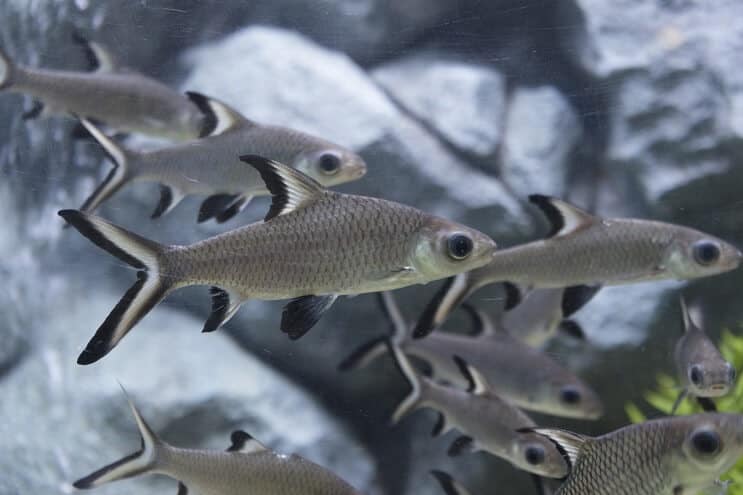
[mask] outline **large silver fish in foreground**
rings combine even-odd
[[[135,132],[172,139],[183,140],[193,139],[210,132],[211,123],[186,96],[151,78],[129,69],[119,67],[114,58],[99,44],[76,35],[75,40],[83,45],[96,70],[89,72],[37,69],[17,65],[0,49],[0,90],[29,95],[37,100],[36,106],[23,117],[34,118],[40,114],[69,113],[96,120],[120,131]]]
[[[516,246],[499,251],[490,264],[480,269],[460,275],[446,283],[433,299],[420,319],[415,331],[415,337],[422,337],[443,323],[449,314],[463,301],[481,287],[498,282],[508,282],[526,289],[537,288],[555,288],[579,285],[615,285],[666,279],[686,280],[718,274],[737,268],[743,256],[737,248],[717,238],[690,228],[662,222],[637,219],[612,219],[597,217],[564,201],[540,195],[533,195],[528,199],[541,209],[551,223],[551,230],[547,239]]]
[[[383,294],[383,310],[390,320],[393,332],[391,336],[375,339],[361,347],[340,364],[340,370],[347,370],[365,366],[387,350],[385,343],[388,339],[408,355],[421,359],[430,365],[434,379],[463,387],[468,385],[453,358],[457,355],[479,371],[498,394],[511,403],[523,409],[557,416],[587,419],[598,419],[603,413],[603,405],[597,394],[576,375],[547,355],[521,341],[491,321],[483,312],[466,305],[466,309],[472,317],[476,328],[476,336],[437,331],[423,339],[411,339],[411,326],[407,324],[390,294]]]
[[[171,446],[157,438],[131,401],[129,403],[142,439],[141,450],[107,466],[73,483],[74,487],[81,489],[95,488],[105,483],[146,474],[162,474],[179,481],[178,495],[186,495],[191,492],[201,495],[361,495],[357,490],[328,470],[297,455],[282,455],[269,450],[245,432],[237,431],[232,434],[232,444],[227,451],[184,449]]]
[[[673,407],[671,414],[675,412],[683,399],[688,395],[697,399],[705,410],[712,411],[716,410],[715,403],[710,399],[726,395],[734,385],[736,374],[735,367],[724,359],[720,352],[701,327],[696,325],[692,318],[683,298],[681,298],[681,307],[683,323],[683,334],[677,343],[675,351],[675,362],[679,379],[683,387]]]
[[[139,152],[122,147],[85,119],[81,122],[105,150],[115,167],[81,207],[81,211],[92,213],[106,200],[127,184],[135,182],[158,182],[162,188],[160,201],[152,216],[156,218],[170,211],[187,195],[209,196],[201,206],[198,217],[199,223],[214,217],[220,224],[238,214],[254,196],[262,196],[270,194],[257,171],[239,160],[239,155],[250,154],[264,156],[293,167],[328,187],[361,178],[366,172],[365,162],[360,156],[326,140],[284,127],[258,124],[245,118],[237,111],[221,102],[196,93],[187,93],[214,125],[209,135],[201,139],[152,151]]]
[[[555,495],[695,495],[702,490],[719,487],[717,480],[743,456],[743,415],[707,413],[697,415],[663,418],[625,427],[597,438],[588,437],[562,430],[540,429],[532,430],[551,439],[564,453],[571,465],[570,473]]]
[[[259,172],[273,196],[271,207],[264,222],[257,222],[190,245],[162,245],[136,235],[97,217],[74,210],[63,210],[58,213],[82,234],[101,248],[138,269],[137,280],[105,320],[78,359],[78,364],[90,364],[107,354],[141,318],[173,290],[192,285],[212,285],[212,311],[203,330],[212,332],[229,320],[248,298],[271,300],[296,298],[284,308],[281,329],[293,339],[299,338],[312,327],[340,296],[382,291],[425,283],[484,265],[492,259],[496,246],[489,237],[473,229],[398,203],[374,198],[337,193],[324,188],[311,178],[288,166],[258,156],[243,156],[243,160]]]
[[[492,391],[478,371],[459,358],[455,358],[470,383],[468,390],[440,384],[418,374],[403,351],[390,342],[390,351],[399,369],[412,388],[411,392],[402,402],[394,413],[392,421],[395,425],[407,414],[420,408],[431,408],[439,412],[439,420],[432,433],[435,437],[455,429],[461,434],[453,442],[448,452],[452,457],[467,452],[484,451],[510,462],[513,466],[536,475],[553,478],[564,478],[568,473],[568,467],[560,451],[548,440],[537,435],[521,433],[517,430],[534,427],[535,423],[527,415]]]

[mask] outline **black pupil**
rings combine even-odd
[[[702,431],[694,434],[692,441],[695,448],[698,452],[705,454],[713,454],[719,449],[720,441],[719,437],[716,432],[708,431]]]
[[[449,240],[449,250],[452,256],[459,259],[466,257],[471,251],[473,246],[472,241],[469,237],[461,234],[453,235]]]
[[[720,251],[717,245],[713,243],[709,242],[703,242],[695,245],[695,256],[698,262],[702,264],[708,264],[712,263],[718,259],[720,255]]]
[[[340,163],[338,158],[334,155],[328,154],[321,156],[319,163],[321,168],[324,172],[335,172],[338,168]]]
[[[545,455],[543,449],[539,447],[528,447],[525,453],[525,456],[528,463],[534,465],[540,464],[544,461]]]
[[[702,381],[702,373],[700,369],[696,366],[692,366],[690,373],[690,378],[693,384],[698,385],[700,385]]]
[[[562,391],[562,398],[565,403],[570,404],[575,404],[580,402],[581,397],[580,393],[576,390],[571,388],[567,388]]]

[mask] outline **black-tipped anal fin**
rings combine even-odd
[[[210,291],[212,298],[212,305],[211,312],[202,330],[203,333],[207,333],[215,331],[222,325],[226,318],[230,307],[230,298],[228,292],[218,287],[211,287]]]
[[[444,283],[431,300],[426,307],[423,313],[418,320],[412,333],[413,339],[420,339],[425,337],[435,330],[436,326],[435,319],[439,308],[446,298],[447,295],[452,288],[456,281],[456,277],[449,277]]]
[[[579,285],[566,288],[563,292],[562,309],[563,317],[566,318],[572,315],[579,310],[589,302],[601,288],[601,285]]]
[[[706,412],[717,412],[717,408],[715,402],[711,398],[705,397],[697,397],[696,399],[698,403],[702,408]]]
[[[217,215],[228,207],[238,196],[231,194],[216,194],[206,198],[202,203],[198,215],[197,222],[200,223],[204,222],[212,218],[216,218]]]
[[[320,320],[322,316],[332,305],[337,298],[337,295],[310,296],[297,297],[284,307],[281,323],[281,330],[289,335],[290,339],[295,340],[299,339],[315,325]]]

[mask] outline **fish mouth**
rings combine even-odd
[[[726,394],[729,390],[729,386],[726,384],[716,384],[710,386],[708,392],[708,397],[718,397]]]

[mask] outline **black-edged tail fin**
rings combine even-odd
[[[113,349],[124,336],[159,302],[166,296],[175,281],[161,275],[160,266],[164,246],[135,234],[95,216],[75,210],[61,210],[58,214],[82,234],[99,247],[121,260],[138,269],[137,280],[122,298],[98,329],[78,359],[78,364],[90,364],[100,359]]]
[[[447,280],[427,306],[417,323],[413,333],[413,338],[417,339],[425,337],[441,325],[458,306],[478,288],[474,283],[470,273],[463,273]]]
[[[470,495],[470,492],[452,478],[449,474],[439,470],[433,470],[429,473],[434,477],[441,487],[445,495]]]
[[[14,72],[16,71],[16,67],[14,63],[8,56],[4,50],[0,47],[0,90],[6,89],[12,85],[13,81]]]
[[[398,368],[411,386],[411,391],[408,395],[398,406],[394,412],[391,419],[391,424],[396,425],[405,416],[410,412],[418,408],[422,402],[423,390],[423,386],[420,377],[410,361],[401,348],[393,343],[388,341],[388,348]]]
[[[103,181],[98,186],[92,194],[85,201],[79,210],[88,213],[92,213],[105,201],[113,195],[125,185],[131,178],[130,171],[130,166],[131,154],[112,139],[102,132],[100,128],[88,120],[83,118],[79,121],[85,129],[96,141],[104,150],[114,166],[114,167]]]
[[[109,482],[133,477],[149,472],[155,465],[158,459],[159,452],[164,445],[153,432],[127,395],[128,402],[140,433],[142,443],[140,451],[123,458],[96,471],[89,475],[74,482],[73,486],[78,489],[90,489]]]

